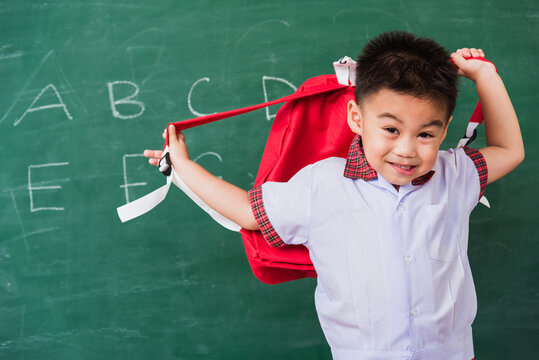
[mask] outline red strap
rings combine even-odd
[[[168,145],[168,125],[175,125],[177,131],[180,131],[213,122],[223,119],[239,115],[272,105],[310,96],[340,89],[348,87],[348,85],[344,85],[337,83],[333,84],[326,84],[319,86],[314,86],[307,89],[300,88],[290,95],[263,103],[242,108],[203,116],[182,121],[168,124],[167,126],[165,142],[165,147]]]

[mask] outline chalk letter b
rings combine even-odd
[[[145,110],[144,103],[135,99],[139,92],[138,86],[134,83],[129,81],[116,81],[107,83],[108,87],[110,104],[111,104],[111,109],[114,117],[122,119],[130,119],[135,118],[141,115]],[[117,85],[128,85],[134,88],[134,92],[129,96],[116,100],[114,96],[114,87]],[[126,104],[133,105],[138,107],[138,112],[134,114],[127,115],[121,114],[117,109],[118,104]]]

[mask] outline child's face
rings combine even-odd
[[[397,188],[408,183],[413,179],[428,173],[433,167],[436,161],[439,148],[446,135],[448,122],[446,112],[432,101],[398,93],[390,90],[384,89],[368,97],[359,107],[354,100],[348,103],[348,122],[352,130],[357,134],[361,135],[365,155],[370,165],[380,174]]]

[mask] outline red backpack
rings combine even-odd
[[[337,75],[321,75],[307,80],[291,95],[272,101],[244,108],[204,116],[171,124],[179,131],[227,118],[279,103],[285,102],[276,115],[262,158],[254,185],[259,186],[268,181],[286,182],[298,171],[308,165],[330,157],[347,157],[350,145],[355,135],[348,126],[346,109],[348,101],[354,99],[355,63],[352,59],[346,57],[333,64]],[[127,221],[150,210],[163,200],[172,181],[218,222],[230,230],[239,231],[243,240],[248,260],[254,275],[264,283],[274,284],[306,277],[317,277],[306,247],[299,245],[289,245],[281,247],[270,247],[259,231],[251,231],[243,229],[209,207],[190,191],[171,167],[168,152],[168,129],[164,154],[160,164],[160,169],[167,177],[166,185],[143,197],[118,208],[118,213],[122,221]],[[465,138],[460,141],[458,146],[468,145],[476,137],[476,127],[484,120],[479,102],[467,127]]]

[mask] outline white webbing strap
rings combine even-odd
[[[206,212],[218,223],[229,230],[234,231],[240,231],[242,227],[237,224],[223,215],[216,211],[207,204],[196,195],[182,180],[173,168],[171,176],[172,178],[172,182],[179,188],[192,200],[202,209]]]
[[[131,220],[144,214],[152,209],[164,200],[169,190],[170,186],[172,182],[172,175],[166,177],[166,184],[150,193],[134,201],[128,203],[122,206],[117,208],[117,212],[119,216],[121,221],[124,222]]]
[[[217,222],[224,227],[232,231],[240,231],[241,227],[237,224],[224,216],[213,209],[198,197],[182,180],[172,166],[170,173],[166,178],[166,184],[150,193],[136,200],[117,208],[117,211],[121,221],[124,222],[131,220],[146,213],[155,207],[164,200],[170,188],[171,183],[173,183],[179,188],[192,200],[201,208],[206,212]],[[165,157],[168,152],[168,146],[164,152],[163,157]]]
[[[346,56],[333,63],[334,68],[338,82],[342,85],[355,86],[356,76],[356,62],[351,57]]]
[[[465,135],[459,142],[457,146],[458,148],[463,147],[467,145],[474,140],[477,133],[476,132],[477,126],[478,128],[479,123],[475,122],[469,122],[466,130]],[[479,200],[480,203],[484,205],[488,208],[490,208],[490,204],[487,198],[483,195]]]
[[[487,198],[483,195],[480,199],[479,202],[486,206],[488,208],[490,208],[490,204]]]
[[[458,147],[462,147],[467,145],[472,141],[475,139],[476,131],[477,126],[478,127],[479,123],[475,122],[469,122],[466,130],[465,135],[459,142],[457,146]]]

